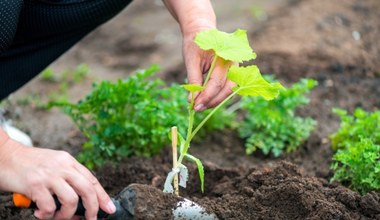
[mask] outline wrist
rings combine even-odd
[[[15,186],[15,182],[11,181],[14,179],[15,175],[14,171],[15,165],[15,159],[16,159],[15,155],[19,148],[20,148],[16,142],[10,138],[6,132],[1,128],[0,129],[0,190],[8,191],[12,191],[14,186]]]
[[[30,151],[34,148],[28,147],[24,147],[19,143],[11,138],[8,138],[6,142],[2,145],[0,145],[0,190],[10,192],[14,192],[25,193],[25,186],[27,186],[23,180],[20,179],[26,178],[29,172],[21,172],[24,170],[35,164],[30,164],[29,161],[26,161],[24,155],[30,155]]]
[[[185,38],[194,38],[197,33],[206,30],[211,29],[215,29],[216,27],[216,22],[210,21],[209,19],[203,18],[199,18],[193,20],[188,23],[187,23],[182,26],[181,27],[181,31],[184,39]]]
[[[211,3],[210,0],[193,0],[189,1],[183,0],[164,0],[165,5],[176,20],[178,21],[183,37],[191,36],[198,32],[203,30],[208,29],[216,28],[216,16]]]

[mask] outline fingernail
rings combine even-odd
[[[194,110],[197,111],[201,111],[205,110],[205,106],[203,104],[199,104],[195,106]]]
[[[107,205],[107,208],[109,212],[114,213],[116,211],[116,207],[112,201],[109,201]]]

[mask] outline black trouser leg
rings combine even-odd
[[[22,0],[0,0],[0,6],[5,6],[7,12],[4,12],[3,7],[0,8],[0,32],[7,30],[7,24],[13,24],[10,26],[14,33],[11,37],[0,35],[0,42],[5,41],[7,42],[3,47],[1,42],[0,45],[0,64],[0,100],[4,98],[34,77],[77,42],[94,29],[114,16],[129,4],[131,0]],[[9,12],[14,16],[9,19],[5,14]]]

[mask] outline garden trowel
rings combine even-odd
[[[125,188],[116,196],[112,200],[116,207],[116,212],[110,215],[101,210],[98,213],[98,219],[119,220],[153,219],[157,218],[157,215],[167,217],[167,219],[184,220],[188,219],[195,220],[213,220],[218,218],[213,214],[207,213],[205,209],[199,205],[187,199],[177,197],[176,202],[168,208],[167,204],[159,204],[160,198],[164,197],[168,195],[157,189],[157,188],[139,184],[132,184]],[[15,193],[13,196],[13,202],[17,207],[24,208],[37,208],[36,204],[29,199],[22,195]],[[80,200],[75,215],[84,216],[85,210],[81,201]],[[58,199],[55,197],[56,206],[58,210],[61,205]]]

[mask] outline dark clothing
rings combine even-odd
[[[0,100],[6,97],[34,77],[66,51],[90,32],[100,25],[114,16],[129,4],[132,0],[0,0]]]

